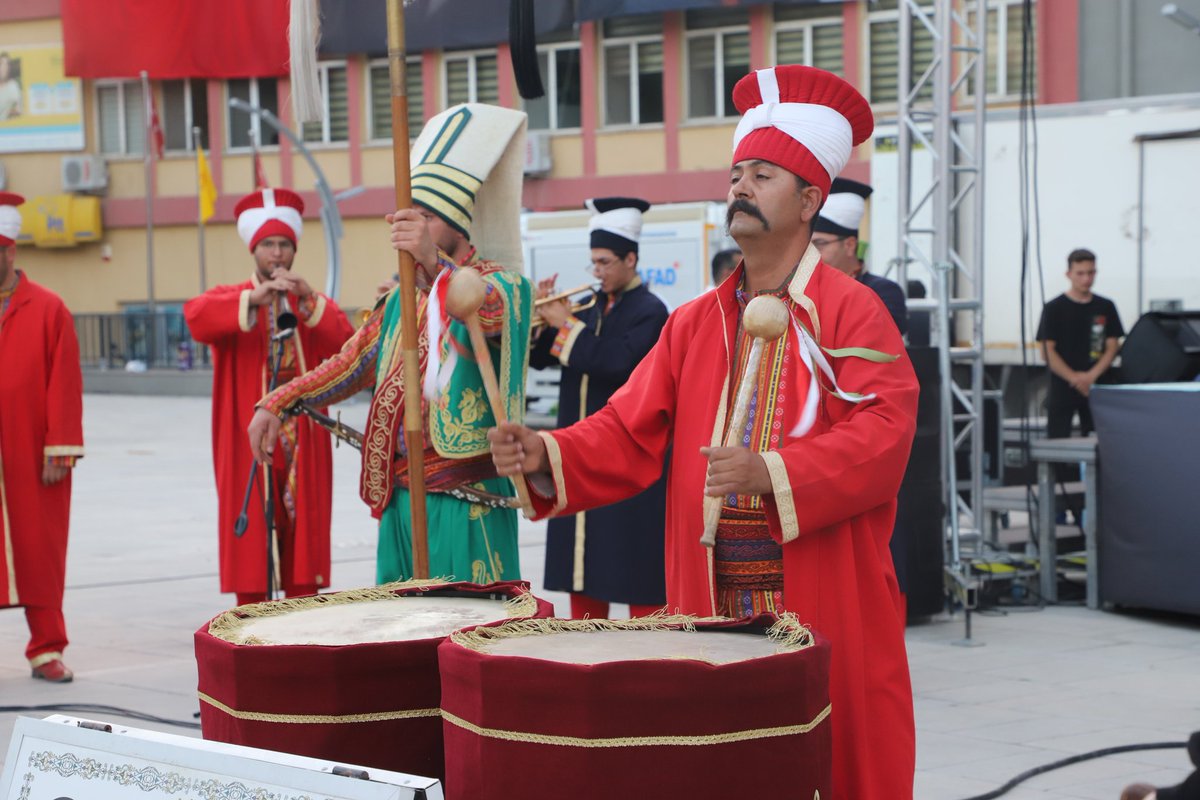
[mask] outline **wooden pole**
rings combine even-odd
[[[413,571],[413,578],[429,578],[426,501],[423,452],[424,444],[421,398],[422,379],[419,370],[415,263],[410,253],[399,250],[399,287],[401,306],[401,342],[405,387],[403,427],[408,459]],[[396,209],[406,209],[412,206],[409,152],[408,108],[406,90],[406,59],[403,0],[387,0],[387,21],[389,68],[392,96],[391,108],[394,168],[395,202]]]
[[[724,447],[736,447],[741,438],[748,419],[749,403],[759,376],[761,358],[767,343],[778,339],[785,334],[790,321],[790,314],[783,301],[771,295],[760,295],[749,302],[743,314],[743,325],[746,331],[753,339],[745,370],[738,388],[730,421],[723,442]],[[701,539],[703,545],[710,548],[714,547],[724,498],[705,495],[704,500],[704,529]]]

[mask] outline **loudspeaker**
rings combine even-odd
[[[1172,382],[1191,381],[1200,373],[1200,311],[1150,312],[1142,316],[1127,335],[1121,351],[1122,370],[1126,383]]]
[[[920,385],[917,416],[917,429],[909,461],[898,497],[897,519],[891,543],[891,549],[901,591],[906,595],[908,620],[922,619],[937,613],[944,607],[943,572],[943,502],[940,469],[940,380],[936,348],[909,347],[908,352]]]

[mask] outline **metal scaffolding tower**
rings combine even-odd
[[[969,563],[983,545],[983,356],[984,192],[986,85],[986,0],[899,0],[898,142],[899,162],[898,190],[899,226],[897,254],[901,286],[906,286],[908,264],[921,265],[932,278],[932,298],[925,307],[933,309],[941,377],[941,467],[945,510],[946,588],[966,611],[966,638],[970,640],[970,611],[975,605],[976,585]],[[932,154],[932,175],[928,186],[914,183],[911,154],[919,146]],[[923,28],[933,42],[932,60],[920,73],[916,74],[914,37]],[[959,453],[965,454],[970,476],[961,475]],[[925,305],[910,299],[910,308]]]

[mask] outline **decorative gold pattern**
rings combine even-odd
[[[827,705],[811,722],[793,725],[746,729],[722,733],[684,736],[673,735],[615,737],[581,737],[487,728],[469,722],[443,709],[442,717],[447,722],[482,737],[515,742],[546,745],[589,748],[647,747],[662,746],[711,746],[770,738],[807,734],[819,726],[831,714],[831,705]]]
[[[259,722],[295,724],[345,724],[372,723],[391,720],[439,717],[442,712],[437,708],[406,709],[390,711],[334,715],[284,714],[236,710],[202,692],[198,692],[199,700],[236,719]]]
[[[563,472],[563,465],[561,453],[558,443],[550,432],[541,431],[537,434],[542,438],[545,445],[555,487],[555,505],[551,511],[550,517],[560,513],[567,505],[566,487]]]
[[[776,451],[767,451],[760,454],[766,464],[772,485],[773,496],[782,529],[782,540],[784,544],[791,542],[799,536],[798,516],[794,501],[790,479],[781,455]]]

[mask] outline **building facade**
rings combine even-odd
[[[881,121],[895,114],[898,14],[896,0],[851,0],[815,3],[713,2],[705,9],[693,0],[673,11],[590,18],[587,2],[557,6],[581,9],[539,36],[538,55],[547,97],[527,103],[518,96],[507,42],[495,41],[464,48],[427,40],[408,57],[411,136],[424,120],[455,102],[476,101],[526,109],[531,119],[524,206],[537,211],[576,208],[590,195],[633,194],[657,203],[724,199],[735,113],[729,98],[734,82],[748,71],[777,63],[808,63],[840,73],[868,95]],[[207,286],[244,280],[252,265],[233,223],[234,202],[254,187],[255,149],[269,185],[301,190],[310,206],[295,268],[317,286],[325,284],[325,259],[313,171],[290,144],[254,118],[229,106],[231,97],[259,105],[290,121],[289,80],[280,74],[245,77],[188,76],[150,82],[166,145],[145,179],[146,115],[140,79],[84,76],[81,86],[83,148],[0,154],[8,189],[30,197],[62,195],[63,158],[91,153],[107,163],[107,184],[98,192],[103,229],[96,241],[55,248],[23,246],[18,264],[62,295],[73,311],[109,313],[144,307],[148,297],[146,226],[148,183],[154,217],[153,280],[155,302],[170,309],[201,291],[196,166],[192,128],[199,128],[218,194],[215,216],[205,228],[204,282]],[[302,136],[335,193],[360,186],[362,191],[338,204],[343,220],[341,301],[348,307],[370,305],[378,282],[396,270],[382,218],[393,206],[389,79],[377,40],[358,48],[334,14],[382,13],[382,2],[322,4],[334,45],[323,44],[320,65],[326,120],[303,126]],[[988,97],[997,106],[1018,102],[1026,63],[1032,61],[1028,85],[1042,104],[1179,90],[1159,85],[1146,61],[1164,49],[1136,27],[1122,29],[1122,9],[1144,29],[1150,24],[1147,3],[1084,3],[1079,0],[988,0]],[[0,52],[33,45],[62,45],[73,0],[28,0],[0,7]],[[1085,33],[1143,48],[1112,67]],[[1180,62],[1167,80],[1179,81],[1185,65],[1200,75],[1200,53],[1170,47],[1156,56]],[[846,173],[870,181],[870,153],[861,147]],[[1026,8],[1031,8],[1032,59],[1021,58]],[[931,52],[919,29],[914,48],[918,62]],[[461,0],[456,9],[499,4],[492,0]],[[283,37],[283,31],[262,31],[263,37]],[[339,42],[348,52],[325,52]],[[368,20],[377,37],[382,23]]]

